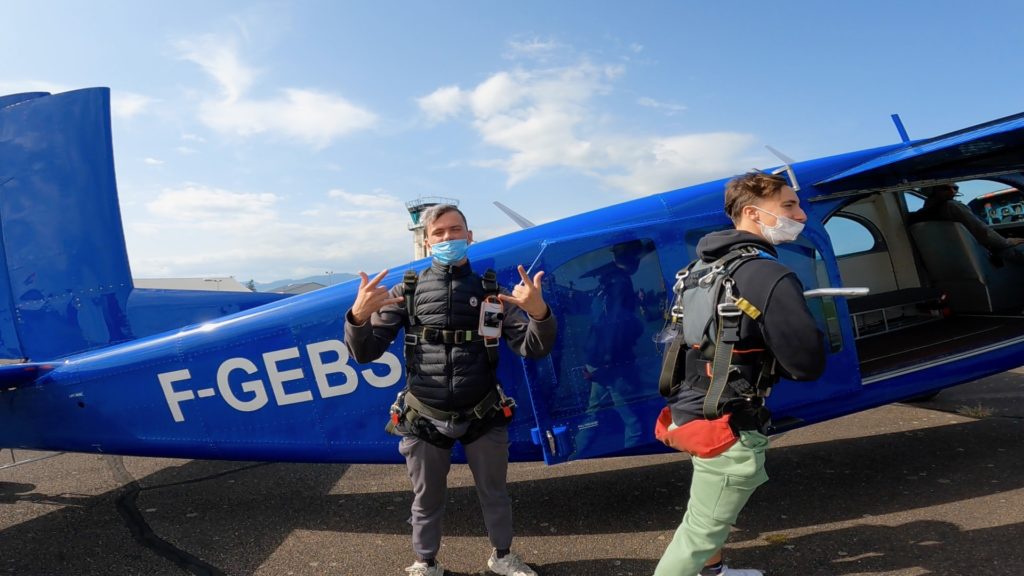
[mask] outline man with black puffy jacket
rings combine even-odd
[[[484,300],[499,301],[503,307],[500,336],[515,353],[528,358],[540,358],[550,353],[557,333],[557,323],[541,294],[542,271],[530,278],[521,264],[518,269],[522,280],[510,294],[498,294],[494,279],[474,273],[465,252],[473,237],[463,213],[453,205],[433,205],[422,216],[428,246],[433,257],[431,266],[412,279],[389,289],[380,285],[387,269],[371,280],[363,271],[356,300],[346,316],[345,341],[354,359],[363,363],[375,360],[385,352],[402,329],[406,331],[407,382],[403,407],[397,408],[395,432],[403,436],[398,449],[406,459],[414,493],[411,515],[413,549],[418,559],[404,571],[415,576],[443,576],[444,570],[435,558],[439,550],[452,444],[461,440],[475,483],[493,552],[486,563],[492,572],[506,576],[537,576],[511,549],[512,531],[511,501],[506,488],[509,443],[507,425],[512,417],[495,375],[496,349],[497,339],[484,339],[479,330]],[[405,295],[410,286],[415,286],[412,302],[406,302]]]
[[[712,233],[701,239],[696,248],[700,259],[711,264],[743,247],[758,255],[740,260],[732,272],[734,296],[745,310],[739,317],[738,337],[729,364],[728,384],[717,404],[718,417],[708,417],[704,407],[715,365],[706,349],[689,347],[685,352],[683,378],[674,383],[663,418],[672,416],[666,430],[656,432],[667,445],[690,453],[693,470],[687,512],[658,565],[654,576],[763,576],[759,570],[730,568],[724,564],[721,549],[738,515],[755,489],[768,480],[763,466],[769,439],[764,435],[768,412],[752,384],[771,385],[780,376],[793,380],[815,380],[825,369],[825,353],[821,334],[805,302],[802,285],[794,273],[777,260],[776,245],[797,239],[807,218],[794,191],[782,177],[755,172],[731,179],[726,186],[725,210],[736,228]]]

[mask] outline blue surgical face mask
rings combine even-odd
[[[431,245],[431,252],[434,259],[444,265],[451,265],[461,261],[466,257],[468,246],[468,239],[456,239]]]

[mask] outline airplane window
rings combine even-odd
[[[989,225],[998,228],[1007,228],[1024,221],[1024,193],[1012,188],[1007,188],[998,191],[982,195],[968,202],[968,205],[975,214]]]
[[[549,275],[552,284],[551,297],[558,299],[560,336],[558,340],[560,365],[557,369],[559,386],[548,407],[553,417],[589,413],[595,416],[607,409],[623,428],[626,437],[637,434],[646,426],[628,404],[643,398],[658,396],[657,387],[648,384],[656,381],[661,364],[660,352],[653,338],[663,327],[667,297],[665,282],[654,242],[649,239],[636,239],[605,246],[576,256],[553,270]],[[586,442],[577,438],[578,449]],[[627,443],[638,441],[638,438],[627,438]]]
[[[921,209],[924,204],[924,198],[917,193],[911,192],[903,192],[904,199],[906,206],[907,212],[911,213]]]
[[[881,236],[870,223],[847,214],[840,213],[835,215],[826,222],[825,228],[832,241],[834,251],[837,258],[870,252],[884,249],[884,243],[881,239]]]

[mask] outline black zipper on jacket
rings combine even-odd
[[[449,399],[448,403],[449,407],[454,405],[455,398],[453,378],[453,360],[452,356],[453,344],[445,344],[446,358],[446,366],[445,370],[449,395]],[[453,266],[449,265],[446,270],[446,279],[448,291],[446,313],[446,320],[447,328],[451,330],[452,322],[452,312],[453,280]]]

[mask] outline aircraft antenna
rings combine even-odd
[[[508,216],[523,229],[530,228],[536,226],[533,222],[519,214],[499,201],[495,201],[492,203]]]
[[[892,114],[891,117],[897,129],[903,143],[909,143],[910,139],[906,130],[898,114]]]
[[[787,175],[791,186],[797,193],[800,189],[795,173],[791,166],[795,161],[769,145],[764,146],[775,156],[783,162],[783,166],[775,169],[772,173],[774,176],[785,172]]]
[[[447,204],[458,206],[459,202],[457,199],[441,197],[420,197],[416,199],[406,202],[406,207],[410,215],[412,222],[408,225],[408,229],[413,232],[414,238],[414,260],[424,258],[428,255],[424,240],[426,235],[425,228],[420,219],[424,211],[429,207],[440,204]]]

